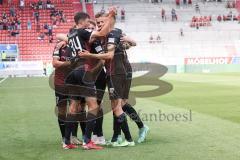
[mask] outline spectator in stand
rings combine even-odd
[[[156,38],[157,43],[160,43],[161,42],[161,38],[159,34],[158,34]]]
[[[171,12],[172,16],[172,21],[177,21],[177,16],[176,11],[173,7]]]
[[[35,10],[36,8],[37,10],[36,6],[36,3],[35,2],[31,2],[30,5],[31,8]]]
[[[43,1],[42,4],[42,9],[47,9],[47,2]]]
[[[43,27],[43,28],[47,30],[48,28],[48,24],[46,22]]]
[[[224,14],[223,17],[223,21],[227,21],[227,18]]]
[[[176,0],[175,3],[176,1],[176,6],[179,7],[180,7],[180,0]]]
[[[180,27],[180,36],[183,37],[184,36],[183,31],[182,27],[181,29]]]
[[[7,18],[7,14],[4,12],[3,11],[2,18],[4,20],[8,19]]]
[[[212,21],[212,16],[210,14],[208,17],[209,22],[210,21]]]
[[[166,14],[165,9],[162,8],[161,13],[162,21],[166,21]]]
[[[149,42],[150,43],[154,43],[154,39],[152,35],[150,35]]]
[[[232,7],[235,8],[236,8],[236,4],[234,0],[232,3]]]
[[[17,21],[13,21],[14,25],[14,30],[18,30],[18,22]]]
[[[39,11],[35,11],[34,14],[35,19],[37,23],[39,22],[39,18],[40,14],[39,16]]]
[[[38,7],[39,9],[43,9],[43,4],[42,0],[39,0],[38,3]]]
[[[0,30],[3,30],[3,23],[1,19],[0,20]]]
[[[105,13],[106,12],[103,6],[100,12],[103,13]]]
[[[230,11],[227,17],[229,21],[230,20],[233,21],[233,15],[232,11]]]
[[[14,17],[15,15],[15,7],[13,5],[11,8],[10,6],[9,13],[10,11],[10,16]]]
[[[16,25],[17,23],[17,30],[20,30],[21,28],[21,21],[19,20],[18,19]]]
[[[158,2],[158,0],[152,0],[153,5],[154,4],[157,4]]]
[[[7,26],[8,26],[8,30],[10,31],[15,30],[15,23],[12,19],[10,20],[9,21],[9,22]]]
[[[44,40],[44,36],[45,37],[44,33],[40,33],[40,34],[37,39],[40,40]]]
[[[186,5],[187,5],[187,0],[183,0],[183,4]]]
[[[27,24],[27,29],[30,30],[32,29],[32,25],[30,19],[28,19]]]
[[[226,7],[227,8],[232,8],[231,3],[232,2],[228,1]]]
[[[25,6],[25,4],[24,0],[20,0],[20,2],[19,6],[21,10],[23,10]]]
[[[226,7],[227,8],[236,8],[236,4],[235,1],[228,1]]]
[[[53,43],[53,36],[49,36],[49,43]]]
[[[53,28],[50,24],[48,27],[48,35],[51,36],[52,36],[53,30]]]
[[[47,0],[47,9],[51,9],[52,7],[51,8],[52,5],[51,0]]]
[[[63,12],[62,10],[60,13],[60,22],[66,23],[64,22],[66,22],[66,18],[64,13]]]
[[[198,3],[196,3],[195,6],[195,11],[198,13],[200,13],[200,8]]]
[[[12,30],[11,32],[11,36],[15,36],[14,37],[18,35],[19,33],[20,32],[16,30]]]
[[[125,20],[125,11],[123,7],[121,10],[121,20]]]
[[[218,15],[217,20],[219,22],[223,21],[222,20],[222,19],[221,15]]]
[[[188,4],[191,5],[192,5],[192,0],[188,0]]]

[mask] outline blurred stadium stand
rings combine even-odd
[[[184,5],[182,0],[179,6],[176,5],[176,0],[162,0],[162,3],[154,3],[150,0],[94,0],[89,3],[82,3],[78,0],[65,0],[65,4],[60,0],[51,0],[56,9],[63,10],[67,18],[67,23],[63,23],[57,24],[57,27],[53,29],[53,37],[58,33],[66,33],[73,24],[73,16],[75,12],[84,10],[86,8],[87,12],[93,17],[95,13],[103,10],[107,10],[109,6],[116,5],[118,9],[117,22],[117,27],[120,28],[130,36],[137,40],[138,46],[130,50],[129,59],[133,62],[154,62],[166,65],[185,65],[185,58],[212,57],[240,57],[240,44],[239,20],[233,21],[231,20],[218,22],[218,16],[227,16],[230,12],[233,16],[238,17],[240,12],[240,0],[223,0],[219,2],[209,0],[205,2],[202,0],[192,0],[192,5]],[[30,0],[25,0],[25,6],[24,10],[18,10],[21,16],[22,28],[18,36],[13,37],[5,30],[0,30],[0,44],[17,44],[19,48],[19,60],[25,61],[32,60],[38,60],[47,61],[51,60],[54,43],[49,43],[48,37],[41,41],[37,39],[39,33],[44,32],[43,25],[46,23],[51,23],[50,16],[50,11],[46,10],[40,10],[40,23],[41,29],[37,32],[37,24],[34,19],[33,12],[29,5]],[[198,17],[211,17],[210,25],[195,27],[191,27],[193,16]],[[9,12],[9,5],[6,4],[0,5],[0,16],[4,11]],[[171,10],[175,8],[178,20],[173,22],[171,19]],[[161,12],[163,8],[166,13],[166,21],[162,21]],[[32,30],[27,30],[27,22],[29,18],[32,23]],[[18,9],[19,0],[13,0],[13,5]],[[121,10],[125,9],[125,17],[123,21],[121,18]],[[195,6],[197,2],[199,6],[200,12],[196,12]],[[234,7],[227,8],[228,3],[235,3]],[[239,59],[234,59],[233,63],[239,63]],[[153,41],[149,42],[152,35]],[[155,40],[158,35],[160,40]],[[53,41],[55,43],[55,36]]]
[[[52,20],[50,18],[50,10],[43,9],[39,9],[40,16],[39,25],[35,20],[33,14],[34,10],[30,6],[30,2],[34,2],[30,0],[25,0],[25,6],[23,10],[19,10],[19,0],[13,0],[11,6],[15,6],[20,16],[21,28],[18,36],[15,37],[11,36],[8,30],[0,30],[0,44],[18,44],[19,50],[19,55],[18,59],[23,61],[30,60],[42,60],[44,61],[51,60],[52,54],[51,56],[55,43],[49,43],[49,39],[46,35],[42,41],[38,39],[39,34],[47,31],[43,28],[44,24],[52,24]],[[82,5],[79,1],[75,0],[66,0],[63,4],[61,0],[51,0],[52,4],[54,5],[57,10],[62,10],[66,17],[67,21],[66,23],[57,23],[56,27],[53,28],[53,38],[54,36],[53,42],[56,42],[55,37],[56,33],[67,33],[73,25],[73,19],[74,13],[78,11],[82,11]],[[8,4],[4,3],[3,5],[0,5],[0,16],[5,12],[9,15],[9,8],[10,8]],[[92,17],[93,15],[93,7],[92,3],[88,3],[86,8],[89,12]],[[27,29],[27,23],[29,19],[31,20],[32,27],[31,31]],[[38,25],[40,26],[40,30],[37,29]]]

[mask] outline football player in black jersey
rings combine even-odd
[[[103,132],[103,110],[101,106],[105,91],[106,87],[106,75],[105,68],[101,67],[103,68],[98,68],[101,69],[97,71],[97,76],[95,84],[97,91],[97,102],[100,108],[98,116],[96,120],[96,124],[93,133],[92,140],[95,144],[104,145],[106,144],[105,137],[104,139]],[[104,52],[101,42],[99,39],[97,39],[91,44],[90,45],[90,52],[94,54],[103,54]],[[96,30],[96,25],[95,21],[91,20],[88,29],[92,30]],[[105,62],[102,60],[99,62],[103,64]],[[93,59],[90,60],[93,61]]]
[[[68,102],[69,100],[68,95],[64,92],[63,87],[64,89],[65,69],[65,68],[69,66],[70,65],[71,49],[68,47],[66,42],[62,41],[57,43],[54,49],[53,56],[52,64],[55,69],[54,76],[54,86],[56,99],[56,103],[57,109],[56,109],[58,117],[58,122],[62,137],[62,140],[63,148],[67,149],[71,147],[72,148],[77,147],[73,145],[67,146],[65,143],[65,118],[67,107]]]
[[[132,39],[124,34],[123,34],[121,38],[121,40],[123,44],[124,56],[124,63],[127,75],[127,78],[126,91],[124,95],[122,107],[123,111],[136,123],[139,129],[139,136],[137,142],[140,143],[144,142],[149,131],[149,127],[145,124],[144,125],[141,119],[135,109],[128,103],[128,99],[130,91],[132,79],[132,68],[130,63],[128,57],[126,50],[133,46],[136,46],[136,42]]]
[[[146,137],[149,130],[148,126],[143,124],[143,123],[136,111],[128,102],[128,97],[131,85],[132,75],[132,68],[127,56],[126,49],[128,49],[133,46],[136,46],[136,42],[132,39],[124,34],[122,34],[121,38],[122,46],[119,48],[122,48],[124,52],[124,63],[127,79],[126,83],[126,87],[125,91],[123,95],[122,106],[123,111],[128,115],[129,115],[132,120],[136,123],[139,129],[139,134],[138,143],[140,143],[144,141]],[[104,25],[106,18],[106,14],[104,14],[100,13],[96,15],[96,17],[98,28],[100,28]],[[116,125],[116,118],[114,118],[114,132],[117,132]],[[118,136],[118,141],[120,144],[122,140],[121,136]],[[106,55],[105,58],[109,56],[110,55]],[[120,134],[121,134],[121,132],[117,133]],[[87,54],[86,57],[88,57]]]
[[[137,125],[139,129],[139,136],[137,141],[140,143],[144,142],[145,139],[149,130],[149,127],[143,123],[136,111],[128,102],[128,98],[131,86],[132,76],[132,68],[127,55],[126,50],[133,46],[136,46],[136,41],[132,39],[124,34],[122,34],[121,39],[122,46],[120,47],[124,52],[124,64],[126,72],[127,78],[126,85],[126,89],[123,96],[123,101],[122,108],[125,113],[130,116],[130,117]],[[106,14],[105,14],[100,13],[96,15],[98,28],[100,28],[104,25],[106,18]],[[114,119],[114,126],[116,126],[116,119]],[[121,139],[121,136],[119,136],[118,140],[120,143]],[[116,129],[113,130],[116,132]]]
[[[124,52],[121,47],[122,47],[121,42],[122,31],[119,29],[113,28],[114,26],[114,20],[111,27],[111,31],[106,37],[106,49],[107,53],[103,54],[91,54],[87,51],[85,50],[79,53],[79,55],[83,57],[101,59],[106,60],[105,65],[107,73],[107,81],[109,93],[110,101],[111,99],[111,104],[114,114],[114,118],[116,123],[114,129],[114,133],[111,141],[111,145],[115,147],[122,146],[134,146],[135,144],[131,136],[128,125],[126,117],[124,112],[122,109],[123,100],[128,89],[126,85],[127,83],[127,77],[124,63]],[[118,136],[122,129],[123,132],[126,140],[120,143],[117,140]],[[101,17],[103,19],[107,17]]]
[[[115,9],[110,11],[108,19],[109,19],[106,24],[101,31],[94,31],[92,32],[86,29],[89,25],[89,15],[85,13],[81,12],[77,13],[74,18],[76,25],[76,29],[72,30],[68,35],[68,37],[64,36],[61,39],[68,41],[68,45],[72,48],[72,59],[73,63],[77,63],[77,64],[71,73],[67,76],[66,82],[69,86],[70,95],[74,95],[71,97],[70,110],[67,116],[68,126],[72,125],[72,122],[79,118],[76,117],[76,109],[79,102],[79,96],[84,97],[88,106],[88,112],[86,120],[86,129],[84,138],[84,142],[83,149],[102,149],[102,147],[98,146],[91,141],[91,135],[94,128],[98,112],[98,107],[97,103],[96,94],[95,82],[91,73],[95,66],[91,66],[93,65],[85,60],[87,59],[79,58],[77,52],[87,49],[87,43],[91,42],[95,37],[99,37],[104,36],[108,33],[112,18],[116,14]],[[70,145],[70,141],[68,137],[64,140],[67,145]],[[70,130],[68,136],[69,138],[72,131]]]

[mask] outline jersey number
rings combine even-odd
[[[80,42],[79,37],[74,37],[70,39],[69,40],[69,44],[72,50],[72,56],[75,57],[76,56],[78,51],[82,51],[82,47]]]

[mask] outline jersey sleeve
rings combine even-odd
[[[100,41],[97,40],[92,43],[92,48],[95,52],[96,53],[98,54],[104,52],[104,50],[102,46]]]
[[[53,56],[51,57],[60,59],[60,55],[61,57],[60,53],[60,49],[56,48],[58,47],[56,45],[53,52]]]
[[[120,35],[114,30],[110,32],[107,37],[107,44],[111,44],[116,45],[120,42]]]
[[[78,31],[78,35],[85,41],[89,41],[91,36],[92,32],[91,30],[83,29],[79,29]]]

